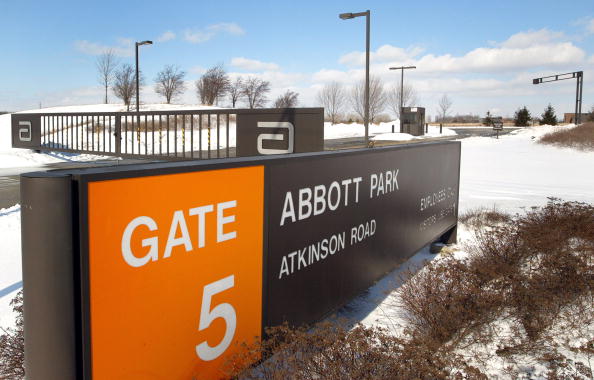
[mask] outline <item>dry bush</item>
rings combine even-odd
[[[498,351],[498,355],[511,357],[515,355],[558,356],[551,334],[552,327],[563,322],[566,329],[579,330],[594,323],[594,207],[583,203],[552,200],[544,207],[530,211],[525,215],[512,217],[484,211],[469,213],[464,216],[475,228],[476,242],[467,259],[462,260],[449,257],[428,265],[404,284],[400,293],[400,305],[414,337],[458,349],[462,341],[492,342],[497,338],[489,327],[496,321],[507,320],[512,327],[513,339],[506,340]]]
[[[470,270],[468,262],[449,257],[437,262],[429,264],[422,270],[411,278],[401,288],[399,305],[404,312],[404,317],[412,334],[420,339],[434,341],[439,344],[444,344],[455,338],[464,336],[468,333],[487,323],[493,321],[502,305],[501,296],[479,272]]]
[[[23,379],[25,374],[24,361],[24,346],[23,323],[23,304],[22,291],[20,291],[10,304],[17,315],[16,322],[16,327],[11,329],[3,330],[0,336],[0,379]]]
[[[476,230],[480,230],[488,226],[496,226],[510,221],[511,216],[499,210],[494,206],[491,208],[487,208],[483,207],[470,210],[463,213],[459,216],[459,222],[460,222]]]
[[[254,357],[260,355],[268,359],[253,367],[240,367],[236,363],[245,363],[245,355],[231,361],[231,376],[242,379],[260,379],[269,380],[292,379],[296,380],[323,379],[407,379],[442,379],[457,378],[464,373],[467,379],[487,379],[484,375],[460,361],[459,357],[423,342],[396,337],[379,328],[369,328],[359,325],[349,330],[339,324],[326,322],[316,325],[311,331],[304,328],[291,328],[285,325],[266,330],[269,338],[259,345],[253,346],[248,356]],[[463,372],[458,370],[454,367],[463,368]]]
[[[539,142],[543,144],[549,144],[564,147],[568,147],[583,150],[594,150],[594,122],[588,122],[570,129],[566,129],[546,134],[540,138]]]

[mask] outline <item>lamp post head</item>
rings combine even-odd
[[[138,46],[145,45],[152,45],[153,43],[153,42],[149,40],[144,40],[146,41],[136,42],[137,47]]]
[[[344,20],[349,19],[350,19],[354,18],[353,13],[341,13],[340,15],[339,13],[339,18]]]
[[[393,70],[410,69],[416,69],[416,66],[403,66],[401,67],[390,67],[389,70]]]

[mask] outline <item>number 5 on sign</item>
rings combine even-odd
[[[262,302],[264,167],[247,167],[96,181],[89,183],[88,191],[90,322],[89,350],[92,380],[115,379],[135,380],[156,379],[219,379],[226,376],[226,363],[242,355],[243,346],[259,339],[262,329]],[[172,197],[170,189],[189,189]],[[232,200],[233,206],[219,208],[211,205],[230,205]],[[195,208],[204,211],[194,213]]]
[[[215,359],[222,355],[232,342],[235,333],[237,321],[236,312],[232,305],[228,303],[222,303],[216,306],[211,311],[211,301],[213,295],[226,291],[234,286],[234,276],[232,275],[204,286],[199,326],[199,331],[207,329],[214,320],[221,317],[226,323],[225,333],[223,338],[219,344],[213,347],[209,346],[207,340],[196,346],[196,352],[199,358],[205,361],[210,361]]]

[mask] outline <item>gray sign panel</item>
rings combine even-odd
[[[249,113],[237,113],[237,156],[251,156],[288,153],[299,153],[323,151],[324,137],[324,131],[323,108],[290,108],[286,109],[264,110],[254,110]]]
[[[287,320],[297,324],[314,322],[344,303],[456,224],[457,220],[460,153],[460,144],[426,144],[382,151],[369,151],[338,157],[324,157],[294,160],[270,167],[269,230],[269,246],[267,254],[268,302],[267,325],[274,326]]]

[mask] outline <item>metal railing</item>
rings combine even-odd
[[[121,112],[59,113],[40,114],[41,149],[44,150],[124,156],[160,156],[166,159],[203,159],[229,157],[235,157],[236,135],[236,117],[238,110],[215,110],[208,110]]]

